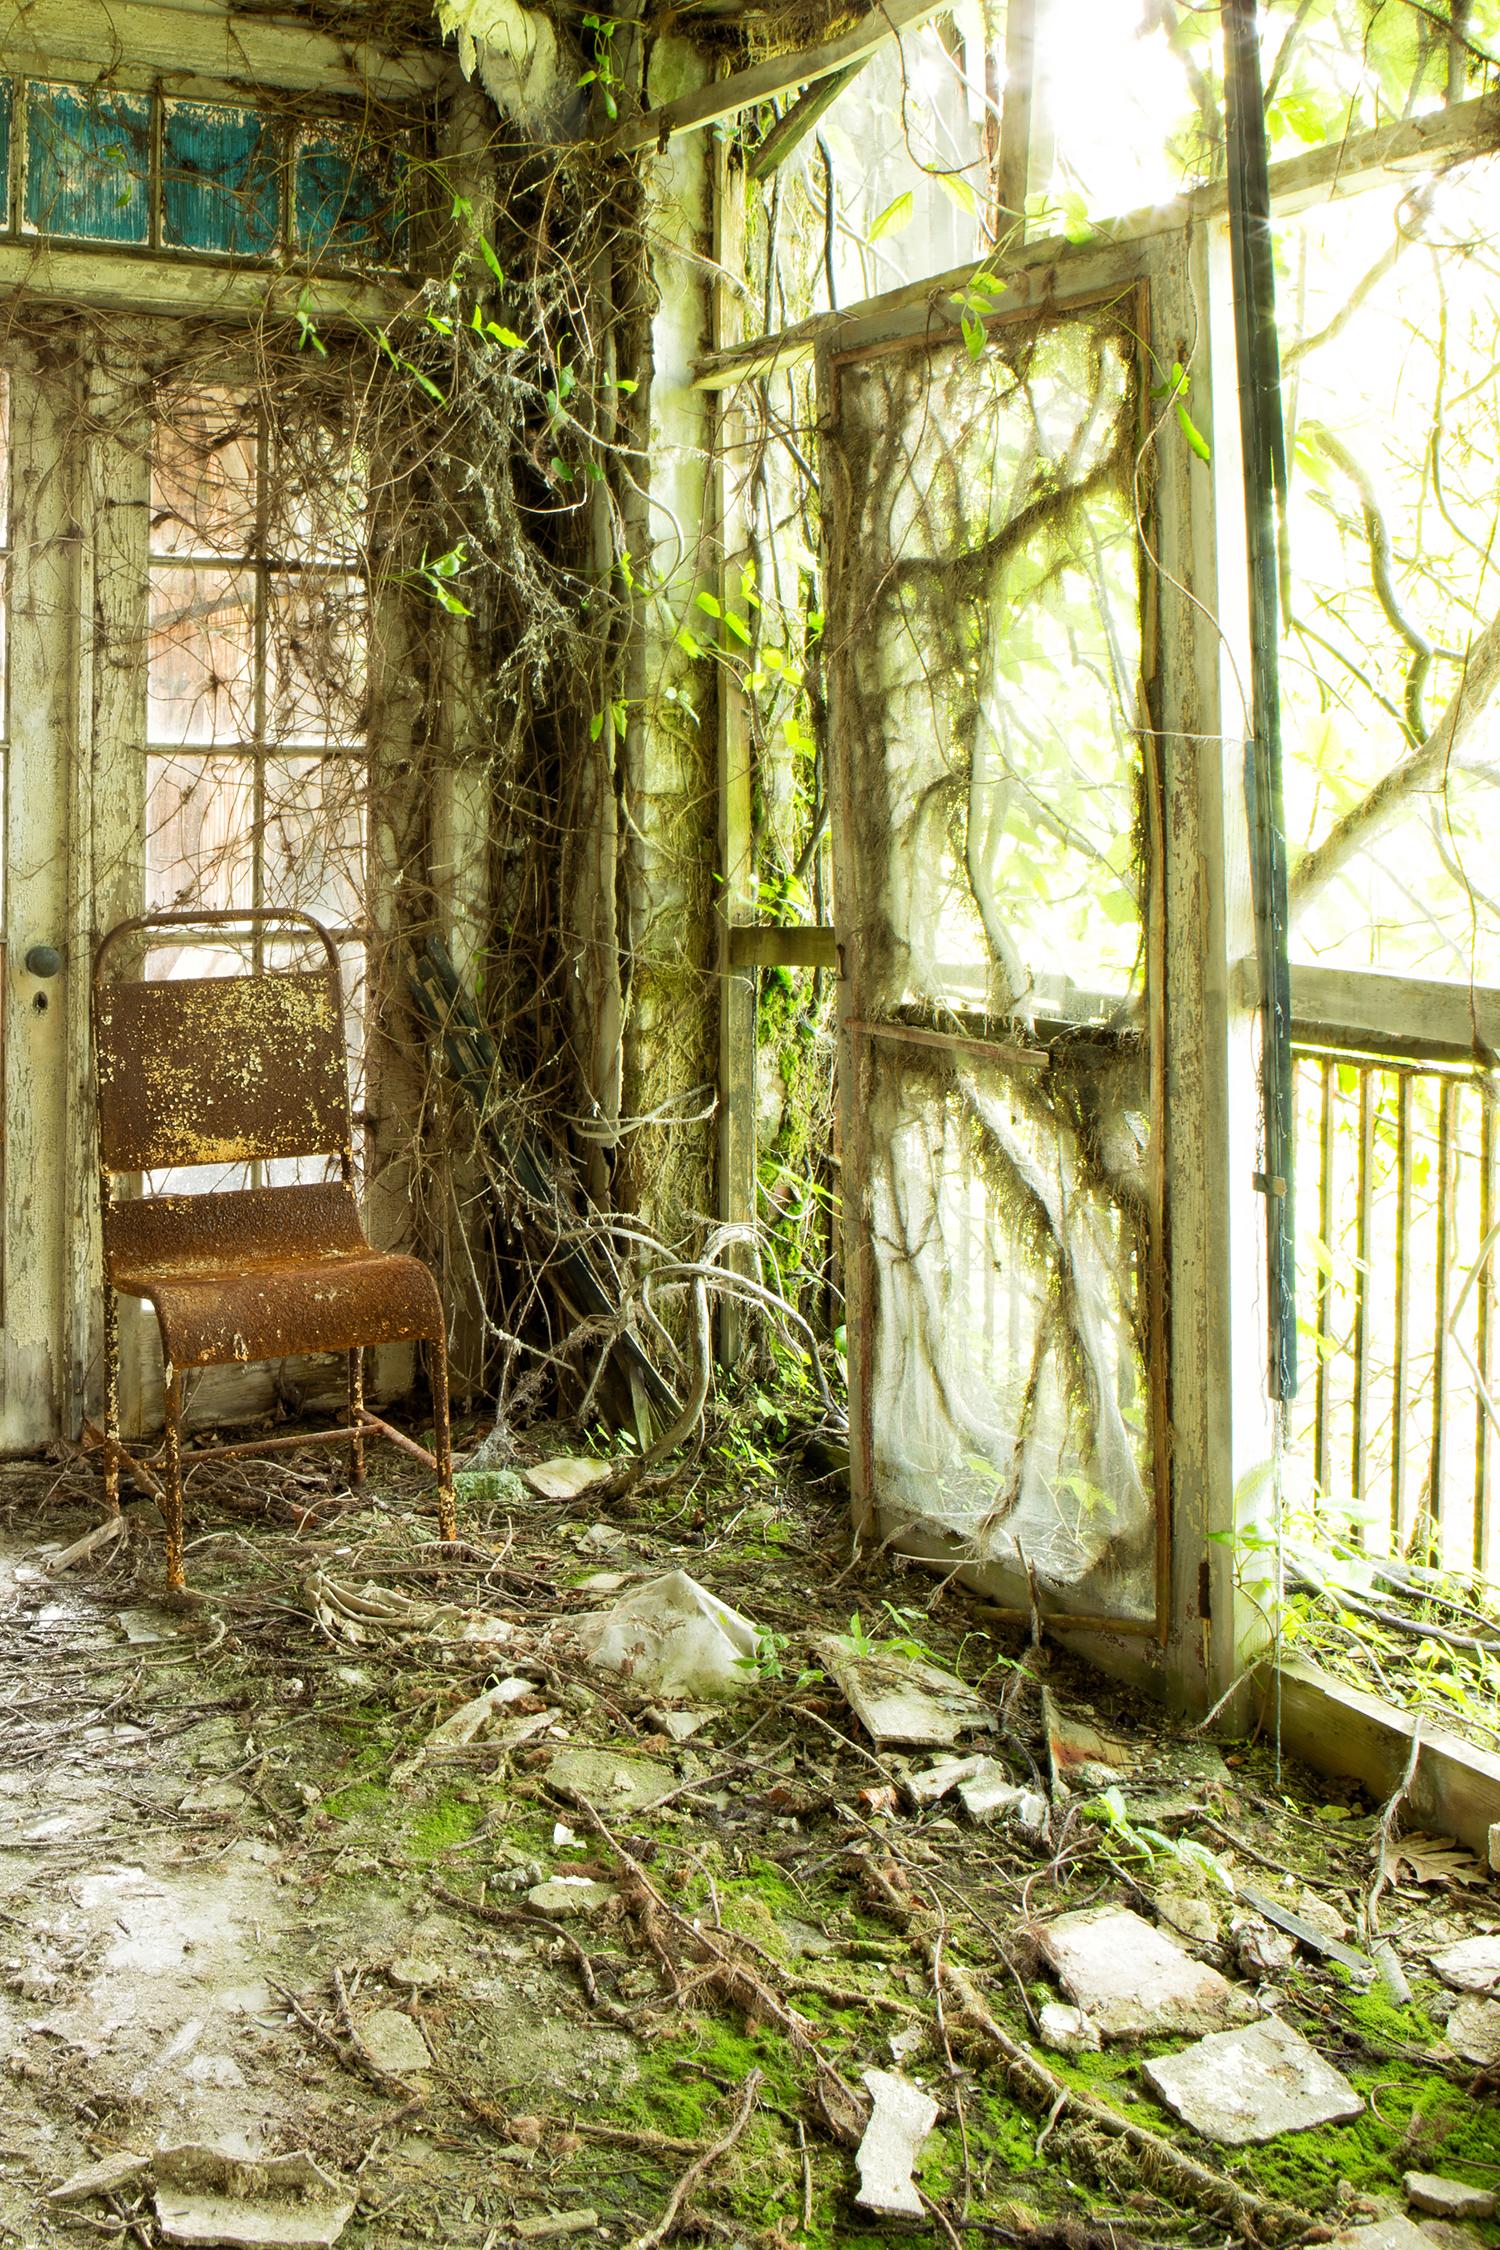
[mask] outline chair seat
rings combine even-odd
[[[340,1183],[319,1183],[209,1195],[155,1197],[115,1204],[108,1214],[106,1248],[109,1281],[117,1292],[149,1301],[157,1313],[166,1360],[178,1368],[268,1359],[443,1337],[443,1317],[435,1283],[425,1264],[413,1257],[374,1251],[364,1239],[353,1195]]]

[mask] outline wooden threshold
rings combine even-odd
[[[1279,1722],[1282,1748],[1323,1774],[1356,1779],[1379,1801],[1387,1800],[1399,1786],[1410,1758],[1414,1731],[1420,1723],[1421,1740],[1407,1803],[1407,1825],[1455,1837],[1489,1866],[1489,1831],[1500,1819],[1500,1758],[1431,1723],[1398,1711],[1371,1694],[1342,1683],[1309,1662],[1294,1660],[1265,1666],[1258,1675],[1263,1730],[1270,1734]]]

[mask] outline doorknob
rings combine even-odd
[[[44,979],[56,976],[64,965],[62,955],[57,948],[46,944],[37,944],[29,948],[24,957],[24,966],[31,975]]]

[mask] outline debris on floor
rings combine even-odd
[[[1181,2053],[1146,2060],[1143,2074],[1168,2107],[1207,2138],[1228,2145],[1258,2142],[1359,2116],[1364,2106],[1362,2097],[1296,2029],[1272,2015],[1255,2024],[1208,2036]]]
[[[873,2068],[863,2073],[863,2081],[872,2098],[871,2115],[855,2157],[860,2183],[856,2201],[861,2208],[878,2214],[922,2218],[925,2209],[912,2177],[913,2168],[938,2115],[938,2105],[922,2089],[900,2075]]]
[[[547,2241],[870,2250],[902,2228],[934,2243],[1023,2242],[1032,2250],[1197,2250],[1335,2238],[1360,2250],[1500,2245],[1489,2200],[1500,2186],[1500,1893],[1421,1841],[1410,1856],[1359,1791],[1278,1769],[1272,1746],[1197,1743],[1025,1630],[991,1629],[914,1565],[849,1552],[844,1509],[775,1476],[686,1470],[620,1502],[535,1492],[520,1445],[476,1480],[463,1552],[439,1554],[418,1473],[356,1510],[321,1456],[196,1467],[194,1608],[163,1608],[155,1512],[141,1505],[102,1540],[90,1471],[10,1465],[0,1481],[0,2245],[47,2250],[92,2239],[500,2250]],[[187,2148],[209,2169],[174,2175],[160,2151]]]
[[[573,1629],[577,1642],[594,1666],[623,1675],[635,1691],[686,1701],[743,1695],[752,1684],[751,1672],[757,1656],[757,1634],[749,1621],[709,1592],[685,1571],[677,1570],[632,1590],[605,1612],[580,1619]]]
[[[259,2160],[227,2157],[214,2148],[189,2144],[160,2151],[152,2163],[156,2217],[164,2241],[188,2245],[229,2245],[268,2250],[323,2250],[337,2242],[355,2213],[356,2201],[303,2151]]]
[[[977,1695],[957,1676],[920,1659],[872,1650],[851,1636],[823,1635],[812,1639],[813,1653],[839,1687],[872,1743],[944,1747],[968,1733],[995,1728],[994,1715]]]
[[[1070,1999],[1090,2018],[1107,2040],[1219,2029],[1251,2013],[1253,2004],[1211,1965],[1193,1958],[1181,1945],[1128,1908],[1104,1907],[1059,1916],[1040,1927],[1037,1945]]]

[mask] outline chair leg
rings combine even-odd
[[[347,1354],[349,1422],[355,1433],[350,1440],[350,1475],[352,1489],[362,1494],[366,1485],[366,1455],[364,1434],[360,1425],[364,1410],[364,1364],[362,1348],[356,1347]]]
[[[109,1513],[118,1514],[120,1504],[120,1403],[119,1380],[118,1301],[114,1290],[106,1282],[103,1297],[104,1390],[104,1434],[103,1465],[104,1503]]]
[[[439,1335],[432,1344],[431,1381],[434,1423],[434,1444],[438,1481],[438,1514],[440,1537],[447,1544],[457,1540],[456,1501],[453,1479],[448,1366],[445,1336]]]
[[[184,1552],[184,1522],[181,1447],[181,1425],[183,1390],[181,1374],[173,1367],[167,1366],[165,1381],[164,1475],[162,1505],[166,1528],[166,1573],[168,1591],[179,1592],[185,1589]]]

